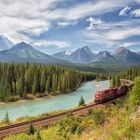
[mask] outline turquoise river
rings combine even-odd
[[[46,97],[33,100],[21,101],[13,103],[0,103],[0,121],[4,117],[6,112],[8,112],[10,117],[10,120],[14,120],[20,117],[25,116],[31,116],[38,115],[42,113],[47,113],[60,110],[70,109],[78,106],[78,103],[82,95],[86,103],[89,103],[94,101],[94,97],[96,93],[97,90],[100,90],[109,88],[109,81],[103,81],[99,82],[91,81],[89,82],[87,82],[75,91],[72,92],[68,94],[60,95],[53,97]]]

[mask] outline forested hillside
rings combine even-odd
[[[38,96],[42,96],[45,94],[52,94],[54,95],[66,93],[76,89],[77,88],[81,85],[81,83],[87,80],[95,79],[95,75],[93,74],[87,73],[83,73],[76,71],[73,70],[69,68],[54,66],[48,66],[36,64],[30,64],[26,63],[28,64],[0,64],[0,100],[2,101],[6,101],[15,100],[20,97],[24,98],[29,94],[35,95]]]

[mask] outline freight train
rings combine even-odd
[[[133,82],[128,80],[122,79],[121,80],[122,86],[108,89],[107,90],[103,90],[97,91],[96,95],[95,96],[95,103],[101,103],[114,99],[123,95],[127,94],[127,93],[132,86],[133,84]]]

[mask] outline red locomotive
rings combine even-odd
[[[118,88],[119,87],[113,88],[109,88],[111,89],[97,91],[97,94],[95,96],[95,103],[101,103],[114,99],[123,95],[127,94],[128,90],[128,86],[124,86],[126,85],[122,86]]]

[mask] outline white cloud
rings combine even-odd
[[[116,46],[122,46],[127,38],[136,35],[140,35],[140,29],[139,24],[140,26],[140,20],[136,19],[130,19],[132,20],[128,20],[117,22],[102,22],[102,24],[98,25],[97,26],[94,30],[85,30],[80,33],[83,34],[85,41],[91,43],[106,47],[107,48],[115,47]],[[124,44],[127,45],[129,44]]]
[[[9,38],[15,43],[22,41],[30,42],[30,38],[27,35],[23,34],[23,32],[29,35],[40,35],[42,32],[47,31],[49,30],[51,26],[49,21],[46,20],[42,18],[41,14],[43,13],[44,8],[49,8],[50,5],[57,1],[58,0],[46,0],[48,1],[40,0],[33,1],[31,0],[21,0],[23,1],[17,0],[1,0],[0,3],[0,33],[5,35]]]
[[[122,40],[129,37],[136,35],[140,35],[140,28],[134,28],[136,27],[127,29],[119,30],[114,30],[110,31],[107,33],[106,34],[106,38],[110,40]]]
[[[91,15],[96,16],[94,15],[99,15],[116,10],[117,9],[124,7],[133,2],[133,0],[124,0],[126,1],[118,0],[102,0],[86,1],[82,3],[79,3],[75,5],[69,5],[68,7],[60,8],[57,7],[57,3],[60,3],[60,1],[62,5],[65,0],[12,0],[0,0],[0,33],[6,35],[13,41],[16,43],[18,41],[27,41],[25,42],[31,41],[29,37],[27,36],[31,36],[35,35],[37,36],[47,31],[51,28],[53,28],[52,23],[54,21],[59,21],[58,25],[62,27],[72,25],[78,21],[79,20]],[[27,35],[23,34],[23,32],[27,34]],[[92,27],[92,23],[91,25],[90,29]]]
[[[88,25],[87,30],[92,30],[96,27],[93,27],[100,24],[102,24],[102,20],[97,18],[89,17],[86,21],[90,22],[89,23],[89,27]]]
[[[70,23],[68,22],[58,22],[58,26],[61,28],[64,28],[70,25]]]
[[[140,3],[140,0],[136,0],[137,3]]]
[[[56,46],[60,48],[66,48],[70,47],[70,44],[68,42],[56,40],[47,40],[49,41],[43,40],[39,40],[41,41],[34,42],[33,45],[36,46]]]
[[[36,19],[32,19],[32,20],[25,18],[6,17],[1,17],[0,20],[0,27],[1,25],[0,31],[1,33],[6,35],[15,43],[19,42],[20,41],[27,41],[27,36],[24,36],[26,35],[20,33],[20,32],[24,32],[29,34],[30,35],[38,35],[44,31],[48,31],[50,27],[50,24],[42,20]]]
[[[136,17],[140,17],[140,9],[136,9],[130,13],[132,14],[130,15],[134,15]]]
[[[65,1],[66,0],[13,0],[0,0],[0,33],[5,35],[11,39],[14,43],[16,43],[20,41],[32,42],[33,40],[28,37],[34,36],[38,36],[44,32],[48,31],[52,28],[53,28],[52,24],[54,20],[57,23],[60,28],[64,28],[69,26],[72,25],[76,25],[79,20],[92,15],[92,16],[101,15],[105,13],[113,11],[127,6],[133,2],[133,0],[124,0],[126,1],[118,0],[101,0],[85,1],[81,3],[80,2],[75,4],[76,5],[70,5],[66,8],[62,8],[56,7],[57,3]],[[97,26],[103,22],[99,19],[94,18],[90,17],[88,21],[91,23],[87,29],[94,29],[95,26]],[[60,46],[66,46],[66,44],[64,45],[60,44],[57,42]],[[105,26],[101,26],[101,28],[105,28]],[[108,25],[106,25],[106,28],[108,28]],[[23,34],[23,33],[23,32],[27,34]]]
[[[77,23],[77,21],[72,21],[66,22],[68,21],[64,21],[56,23],[58,24],[59,28],[65,28],[71,25],[76,25]]]
[[[132,7],[126,7],[119,12],[119,16],[126,16],[128,12],[131,8]]]
[[[125,42],[121,45],[124,47],[127,47],[135,45],[140,45],[140,42]]]
[[[65,13],[66,17],[65,18],[73,20],[82,18],[88,16],[93,15],[97,15],[102,14],[113,11],[117,9],[125,6],[132,2],[133,1],[128,0],[124,1],[120,0],[95,0],[97,1],[87,2],[83,3],[71,8],[67,10],[65,8]]]

